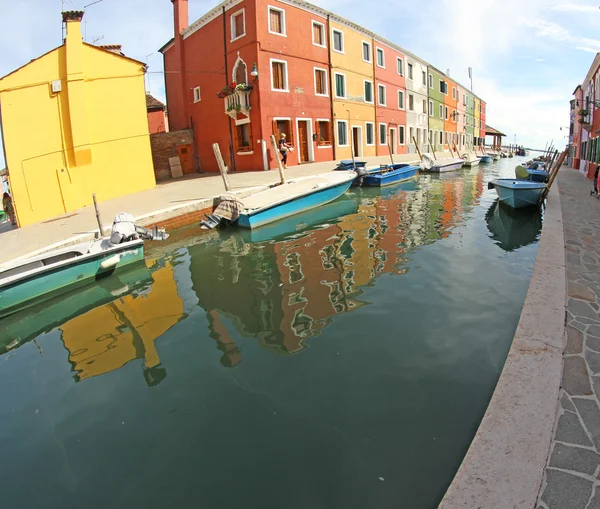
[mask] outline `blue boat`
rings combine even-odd
[[[478,157],[480,157],[480,163],[490,163],[493,161],[493,157],[491,155],[485,154]]]
[[[368,186],[380,187],[395,184],[409,180],[415,177],[419,171],[420,167],[407,164],[396,164],[392,165],[382,165],[381,167],[370,170],[364,178],[363,185]]]
[[[515,169],[515,175],[517,179],[527,180],[535,182],[539,182],[543,183],[548,182],[549,178],[549,173],[545,170],[543,165],[539,165],[535,164],[528,167],[517,165]]]
[[[539,202],[546,188],[546,184],[524,180],[510,179],[496,179],[491,182],[491,187],[495,188],[501,202],[513,208],[520,208],[532,206],[536,206]]]
[[[144,241],[140,239],[113,245],[109,239],[100,239],[75,245],[39,256],[26,259],[16,264],[3,268],[0,272],[0,317],[7,316],[26,306],[46,300],[107,275],[130,264],[144,260]]]
[[[308,177],[299,178],[255,194],[243,199],[241,211],[236,223],[239,227],[253,229],[277,221],[286,217],[301,213],[330,202],[338,198],[347,191],[358,174],[354,171],[345,172],[329,172]]]

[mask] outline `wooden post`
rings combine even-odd
[[[434,157],[434,160],[438,160],[437,159],[435,152],[434,147],[432,143],[431,135],[430,134],[429,138],[431,150]]]
[[[387,142],[390,157],[392,166],[394,165],[394,163],[393,154],[391,149],[391,145],[388,138],[388,144]]]
[[[422,155],[418,144],[417,141],[413,135],[413,141],[415,144],[415,146],[420,158],[421,161],[422,159]]]
[[[554,162],[558,155],[558,151],[555,151],[549,163],[548,170],[549,174],[553,173],[552,172]]]
[[[227,167],[224,162],[220,150],[219,145],[216,143],[213,144],[213,149],[224,183],[226,191],[230,192],[231,188],[228,180],[227,173]]]
[[[286,181],[285,178],[283,166],[280,158],[279,157],[279,151],[278,149],[276,140],[274,135],[271,135],[270,137],[275,158],[277,162],[279,171],[281,184],[285,184]]]
[[[453,142],[454,147],[454,151],[455,150],[458,157],[460,158],[460,155],[455,142]]]
[[[96,217],[98,225],[100,238],[103,234],[103,230],[98,206],[95,193],[92,194]]]
[[[548,194],[549,190],[553,183],[567,155],[568,151],[564,150],[560,156],[557,162],[555,171],[551,175],[548,183],[544,191],[540,200],[540,205]]]

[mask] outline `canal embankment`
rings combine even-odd
[[[566,343],[565,322],[566,286],[563,223],[559,185],[555,184],[549,194],[536,261],[526,299],[512,344],[492,398],[475,436],[456,475],[440,505],[442,509],[496,507],[534,508],[552,441],[563,368],[563,353]],[[560,174],[571,172],[569,168],[563,167]]]
[[[110,231],[113,218],[120,212],[130,212],[140,226],[157,226],[172,230],[198,222],[205,213],[212,211],[218,202],[219,196],[225,192],[222,176],[212,173],[188,178],[184,178],[161,183],[152,189],[99,203],[104,233]],[[97,229],[97,225],[94,208],[90,206],[42,222],[6,232],[1,235],[0,252],[0,264],[92,239]],[[242,198],[265,189],[271,184],[280,180],[277,170],[228,174],[233,191]],[[312,175],[332,170],[336,162],[311,163],[290,167],[286,171],[286,177],[293,178]],[[358,158],[370,165],[390,163],[389,156]],[[414,154],[394,155],[394,162],[418,163],[418,157]],[[437,157],[448,157],[451,155],[445,152]]]

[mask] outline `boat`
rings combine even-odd
[[[500,158],[500,154],[492,152],[491,152],[487,154],[492,157],[493,161],[498,161]]]
[[[7,266],[0,271],[0,318],[8,315],[25,306],[51,298],[89,282],[111,274],[124,267],[144,260],[144,240],[138,239],[124,242],[114,245],[107,237],[77,244],[23,260],[16,264]]]
[[[464,153],[462,157],[465,166],[474,166],[479,164],[480,162],[480,158],[473,153]]]
[[[549,181],[549,173],[545,170],[544,165],[533,164],[528,167],[526,167],[518,164],[515,168],[515,175],[517,179],[527,180],[536,182],[540,182],[544,183]]]
[[[253,229],[323,205],[337,199],[347,191],[357,176],[357,171],[330,171],[330,172],[294,179],[281,184],[277,184],[266,190],[242,199],[233,193],[228,193],[221,196],[221,201],[212,215],[206,215],[206,220],[201,221],[201,225],[205,228],[213,228],[221,224],[224,220],[239,227]]]
[[[493,161],[493,157],[491,155],[487,154],[484,154],[480,156],[480,163],[490,163]]]
[[[538,241],[542,226],[542,219],[540,210],[531,211],[522,209],[513,209],[502,206],[496,199],[486,214],[486,221],[491,237],[502,250],[510,252]]]
[[[364,178],[362,185],[367,186],[381,187],[389,185],[395,184],[409,180],[415,177],[419,171],[421,167],[402,163],[403,164],[383,165],[377,169],[377,168],[368,171]]]
[[[423,154],[422,158],[421,167],[423,171],[435,173],[441,173],[456,170],[461,168],[464,164],[464,160],[461,158],[451,158],[435,159],[431,158],[428,154]]]
[[[489,186],[495,189],[501,202],[513,208],[520,208],[534,206],[538,204],[546,188],[546,184],[524,180],[512,179],[496,179],[491,181]]]

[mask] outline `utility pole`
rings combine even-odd
[[[470,66],[468,69],[468,76],[469,74],[471,88],[471,92],[473,92],[473,90],[472,69]]]

